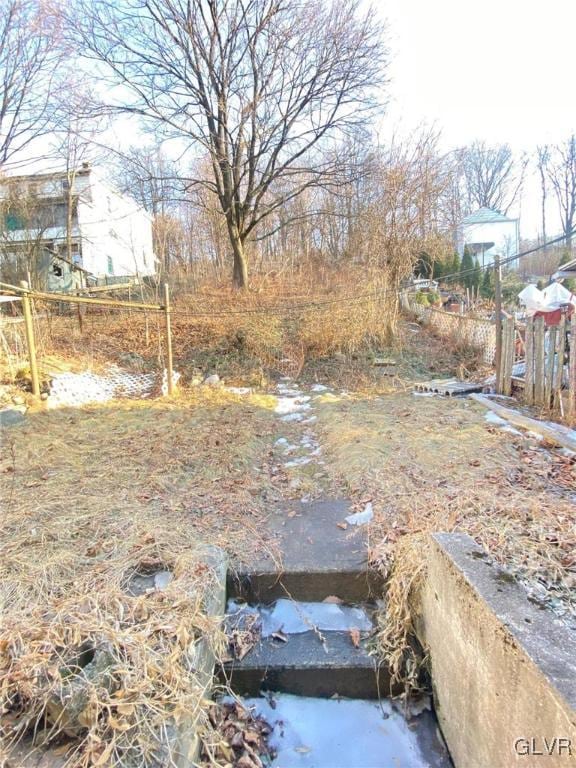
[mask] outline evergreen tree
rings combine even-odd
[[[484,272],[481,288],[481,295],[485,298],[493,298],[492,273],[492,269],[486,269]]]
[[[441,261],[434,261],[433,270],[433,275],[432,275],[435,280],[439,280],[446,272],[445,268],[445,264]]]
[[[461,275],[461,284],[466,288],[471,288],[473,284],[473,271],[475,266],[473,256],[468,246],[466,246],[464,250],[460,271]]]
[[[450,274],[459,274],[461,269],[461,261],[458,252],[455,252],[451,263],[450,270],[449,269]]]
[[[479,260],[475,257],[474,262],[475,271],[471,274],[471,283],[470,288],[477,292],[481,284],[482,280],[482,271],[480,267]]]

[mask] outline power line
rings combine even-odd
[[[313,311],[321,311],[324,307],[342,304],[355,304],[376,299],[382,299],[388,296],[399,297],[403,289],[387,289],[359,294],[336,297],[332,299],[316,300],[285,306],[274,306],[222,311],[196,311],[171,309],[170,315],[174,316],[198,318],[220,318],[236,316],[267,315],[288,315],[295,312],[308,310]],[[535,247],[510,256],[500,262],[502,266],[532,254],[547,247],[558,243],[575,234],[576,229],[570,233],[566,234]],[[457,279],[469,274],[480,273],[493,269],[493,264],[452,273],[442,277],[442,281]],[[135,307],[133,311],[152,312],[156,310],[140,310]],[[155,311],[164,311],[160,309]]]

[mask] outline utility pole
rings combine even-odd
[[[502,383],[501,371],[502,351],[502,316],[501,276],[500,255],[495,253],[494,263],[495,281],[495,312],[496,316],[495,320],[496,342],[495,360],[496,372],[496,392],[501,395]]]

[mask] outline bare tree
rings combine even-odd
[[[485,142],[477,141],[459,151],[459,158],[464,195],[469,208],[478,207],[486,207],[506,213],[517,198],[522,188],[527,159],[523,158],[516,162],[509,144],[503,144],[490,147]]]
[[[28,150],[34,141],[48,132],[51,120],[50,102],[53,92],[54,81],[60,54],[57,44],[58,31],[55,17],[47,10],[47,5],[37,0],[0,0],[0,169],[24,150]]]
[[[238,287],[248,285],[247,242],[260,223],[304,190],[337,176],[340,156],[332,150],[339,139],[365,127],[377,104],[377,87],[383,84],[387,55],[380,26],[372,11],[360,12],[361,0],[127,0],[120,4],[112,0],[77,0],[68,19],[79,37],[82,53],[103,64],[102,71],[114,84],[121,84],[122,104],[115,107],[155,123],[163,135],[179,139],[187,149],[210,158],[211,177],[190,177],[189,186],[201,185],[216,196],[225,221],[233,257],[233,278]]]
[[[546,172],[557,202],[563,232],[566,237],[566,246],[569,251],[572,246],[572,235],[576,221],[576,135],[572,134],[566,141],[550,147],[546,165]]]

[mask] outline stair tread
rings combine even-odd
[[[227,663],[226,667],[234,669],[301,669],[320,668],[331,669],[354,668],[376,668],[376,661],[367,651],[365,641],[361,641],[358,649],[353,643],[349,632],[327,631],[321,633],[324,641],[313,631],[289,635],[287,642],[266,638],[260,640],[242,660],[237,660]]]

